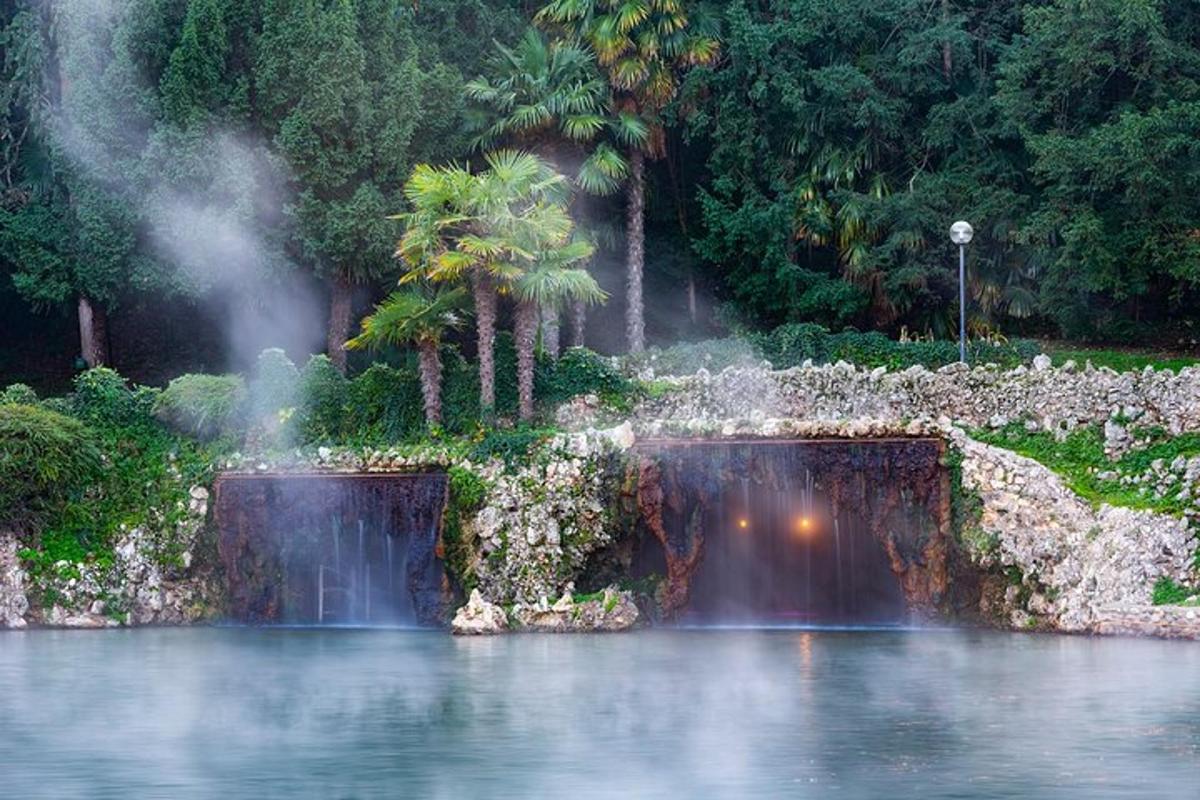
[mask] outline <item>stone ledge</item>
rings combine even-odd
[[[1102,635],[1120,635],[1195,640],[1200,641],[1200,608],[1177,606],[1147,606],[1129,609],[1100,610],[1091,626],[1091,632]]]

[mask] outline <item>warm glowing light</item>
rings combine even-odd
[[[743,529],[747,529],[749,526],[749,520],[745,518],[740,518],[737,523],[739,528]]]
[[[813,522],[811,518],[807,516],[800,516],[795,521],[795,530],[799,533],[809,533],[813,528]]]

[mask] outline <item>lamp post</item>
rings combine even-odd
[[[973,228],[968,222],[960,220],[953,223],[950,229],[950,240],[959,247],[960,316],[960,361],[966,363],[966,300],[965,277],[965,247],[973,238]]]

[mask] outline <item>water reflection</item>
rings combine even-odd
[[[952,632],[656,631],[623,636],[455,638],[413,631],[201,629],[105,632],[35,632],[0,635],[0,796],[16,798],[223,797],[288,798],[654,797],[1039,798],[1196,798],[1200,787],[1200,648],[1192,644]]]

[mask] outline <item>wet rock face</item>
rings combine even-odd
[[[662,576],[656,600],[667,617],[687,612],[708,621],[758,620],[779,614],[814,621],[890,621],[913,615],[930,616],[942,606],[949,584],[949,488],[939,440],[897,439],[876,441],[740,441],[646,442],[640,445],[638,496],[643,541],[631,569],[636,573]]]
[[[217,481],[215,517],[219,556],[225,572],[229,614],[235,619],[254,623],[436,624],[444,621],[451,597],[441,558],[441,520],[446,501],[447,481],[445,474],[244,476],[225,474]]]

